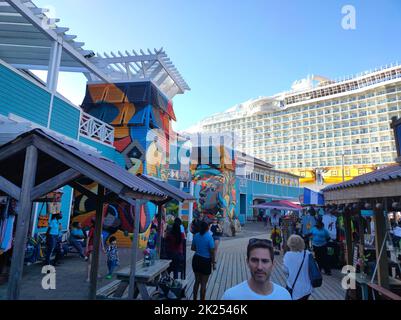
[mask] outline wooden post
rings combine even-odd
[[[358,214],[359,222],[359,233],[360,237],[359,246],[359,250],[360,256],[364,256],[364,255],[365,249],[364,251],[365,245],[365,238],[364,233],[365,235],[365,229],[364,227],[365,219],[362,217],[360,209]],[[364,261],[361,266],[361,271],[362,273],[365,272]]]
[[[95,229],[93,243],[93,249],[91,265],[90,283],[89,300],[96,300],[97,282],[99,263],[99,251],[101,244],[102,239],[101,237],[103,221],[103,213],[104,199],[105,189],[102,185],[98,184],[98,194],[97,201],[96,216]]]
[[[162,216],[162,205],[159,204],[158,207],[158,230],[157,247],[157,255],[160,259],[161,249],[161,243],[163,234],[163,230],[162,221],[163,221]]]
[[[386,223],[384,213],[382,209],[374,209],[375,219],[375,240],[376,254],[376,258],[378,277],[378,284],[382,287],[389,289],[389,280],[388,265],[387,248],[385,243],[384,243],[385,239],[386,231]],[[384,244],[384,246],[381,256],[379,260],[381,250]]]
[[[7,298],[10,300],[15,300],[19,299],[21,282],[23,273],[23,269],[25,254],[25,250],[28,230],[30,222],[30,217],[32,213],[32,208],[31,191],[34,187],[37,167],[38,151],[34,146],[29,146],[26,150],[25,162],[24,166],[23,179],[19,204],[19,210],[17,218],[17,225],[14,242],[13,251],[8,288]]]
[[[346,259],[347,265],[353,266],[353,248],[352,243],[353,245],[352,236],[351,215],[351,211],[346,211],[342,214],[344,214],[344,224],[345,230],[346,244],[346,248],[347,254]]]
[[[137,254],[139,238],[139,237],[140,215],[142,203],[142,201],[136,199],[135,204],[135,220],[134,218],[135,223],[133,239],[131,257],[131,266],[130,279],[129,284],[128,299],[134,299],[135,287],[135,276],[136,272]]]

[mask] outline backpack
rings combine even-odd
[[[310,281],[313,288],[317,288],[321,286],[322,284],[322,276],[319,268],[312,254],[309,254],[308,265]]]

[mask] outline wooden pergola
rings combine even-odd
[[[134,176],[110,160],[102,157],[98,152],[87,149],[75,141],[68,140],[54,135],[50,132],[39,129],[35,129],[20,136],[0,148],[0,191],[5,193],[19,202],[19,206],[9,281],[7,299],[14,300],[19,298],[24,262],[25,249],[28,233],[28,229],[32,219],[32,205],[36,200],[61,187],[68,185],[96,201],[96,216],[93,258],[91,269],[89,299],[96,299],[96,293],[102,225],[104,203],[120,198],[135,207],[135,219],[134,238],[132,250],[129,298],[133,298],[136,260],[140,219],[140,207],[144,202],[151,201],[160,207],[172,199],[180,201],[194,200],[192,196],[164,182],[143,176]],[[98,189],[96,194],[79,184],[79,178],[86,177],[98,183]]]

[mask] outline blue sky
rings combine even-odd
[[[374,1],[300,0],[242,0],[96,0],[34,0],[39,7],[53,6],[60,21],[57,25],[70,27],[69,33],[78,35],[77,41],[86,42],[85,48],[99,52],[121,51],[163,47],[192,90],[176,97],[174,103],[178,122],[173,126],[178,130],[186,129],[203,118],[255,97],[270,95],[288,90],[293,82],[311,73],[334,78],[357,73],[396,61],[401,62],[401,0]],[[74,102],[80,101],[84,93],[83,76],[68,77],[62,76],[60,84],[61,91]],[[341,23],[344,16],[341,11],[344,5],[353,5],[356,10],[356,30],[343,30]]]

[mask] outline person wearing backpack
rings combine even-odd
[[[309,256],[311,253],[307,250],[305,250],[305,243],[302,237],[298,235],[291,235],[287,241],[287,245],[289,249],[284,256],[283,261],[283,269],[287,277],[286,282],[286,288],[289,292],[293,300],[308,300],[313,290],[309,273]]]

